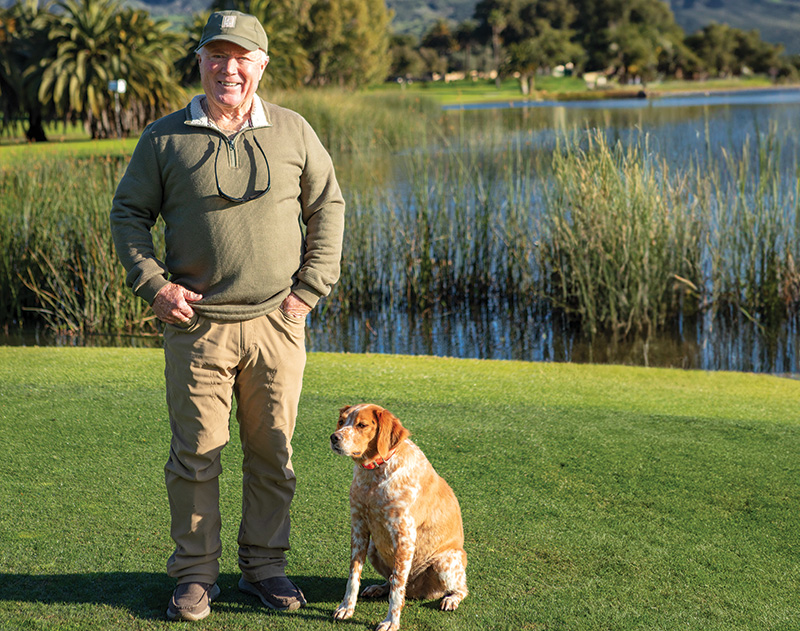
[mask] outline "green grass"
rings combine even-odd
[[[138,136],[134,138],[99,140],[92,140],[87,137],[81,138],[70,138],[62,140],[55,140],[45,143],[30,143],[20,142],[0,145],[0,171],[7,167],[16,167],[28,165],[32,162],[55,159],[67,161],[82,158],[116,156],[121,156],[127,159],[131,156],[138,140]]]
[[[581,77],[565,77],[537,76],[530,95],[522,95],[518,79],[504,79],[498,89],[493,80],[463,80],[448,82],[419,82],[404,86],[389,83],[374,87],[369,90],[376,93],[401,92],[408,97],[417,96],[433,99],[441,105],[505,102],[524,100],[591,100],[609,98],[618,98],[625,95],[634,95],[644,88],[652,94],[676,92],[701,92],[719,90],[748,89],[774,87],[774,83],[767,77],[757,76],[744,78],[716,79],[705,81],[673,80],[650,82],[646,86],[610,84],[606,89],[589,89]]]
[[[349,462],[330,453],[327,439],[341,405],[367,400],[385,405],[400,417],[460,499],[465,523],[470,595],[453,615],[440,613],[429,603],[409,602],[403,617],[402,629],[673,630],[800,629],[800,486],[800,383],[768,376],[626,368],[382,356],[311,354],[294,444],[298,491],[293,507],[293,543],[289,568],[309,597],[310,606],[292,615],[269,615],[236,590],[236,530],[240,504],[238,432],[224,453],[222,595],[208,620],[191,626],[161,620],[172,586],[163,569],[171,548],[162,470],[167,454],[169,432],[163,395],[162,358],[159,350],[63,348],[0,348],[0,417],[5,434],[0,447],[0,627],[4,629],[226,629],[369,629],[384,617],[386,602],[360,602],[352,622],[335,624],[329,619],[344,590],[347,571]],[[365,582],[378,578],[370,568]]]
[[[434,100],[441,105],[500,102],[533,99],[537,98],[536,94],[526,96],[521,93],[518,80],[514,79],[504,79],[498,88],[493,80],[480,79],[476,81],[470,80],[426,82],[418,82],[403,86],[388,83],[369,89],[373,93],[401,93],[408,97],[417,96]],[[573,93],[587,90],[585,82],[579,78],[567,78],[537,77],[535,89],[547,92],[550,99],[554,93]]]

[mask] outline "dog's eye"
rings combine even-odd
[[[368,426],[367,425],[367,424],[363,422],[359,422],[356,426],[357,428],[362,429]]]
[[[338,424],[337,422],[337,427],[341,427],[344,423],[344,421],[343,419],[339,419]]]

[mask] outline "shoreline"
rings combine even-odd
[[[502,107],[512,108],[519,107],[542,107],[571,104],[577,105],[619,101],[651,101],[675,98],[696,98],[753,93],[800,91],[800,83],[795,84],[740,86],[708,86],[691,89],[649,89],[645,86],[630,89],[590,90],[578,92],[539,92],[534,95],[498,98],[490,100],[466,99],[456,102],[445,102],[440,105],[446,110],[471,109]]]

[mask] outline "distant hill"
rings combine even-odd
[[[745,30],[757,29],[766,42],[783,44],[789,53],[800,53],[800,0],[664,0],[670,5],[678,23],[689,35],[711,22],[724,23]],[[396,32],[420,35],[439,18],[459,22],[471,17],[477,0],[387,0],[387,6],[395,12],[393,27]],[[128,5],[147,9],[154,15],[180,19],[207,8],[212,0],[122,0]],[[0,5],[7,6],[13,4],[14,0],[0,0]]]
[[[669,4],[679,24],[688,35],[713,22],[724,23],[745,30],[757,29],[764,41],[783,44],[789,53],[800,53],[800,0],[669,0]],[[409,32],[419,35],[438,18],[443,17],[457,22],[471,17],[477,0],[387,0],[387,5],[395,11],[394,28],[400,32]]]
[[[395,15],[392,25],[395,31],[401,33],[412,33],[418,36],[422,35],[436,20],[443,18],[458,23],[472,17],[477,0],[386,0],[387,6],[394,11]]]
[[[782,44],[789,53],[800,53],[800,0],[670,0],[670,5],[678,23],[689,34],[712,22],[725,23],[736,28],[747,30],[758,29],[763,40],[775,44]]]

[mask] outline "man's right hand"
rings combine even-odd
[[[193,292],[179,285],[172,283],[167,283],[157,294],[152,305],[153,310],[156,316],[165,323],[172,324],[188,323],[195,313],[190,303],[198,301],[202,299],[202,295]]]

